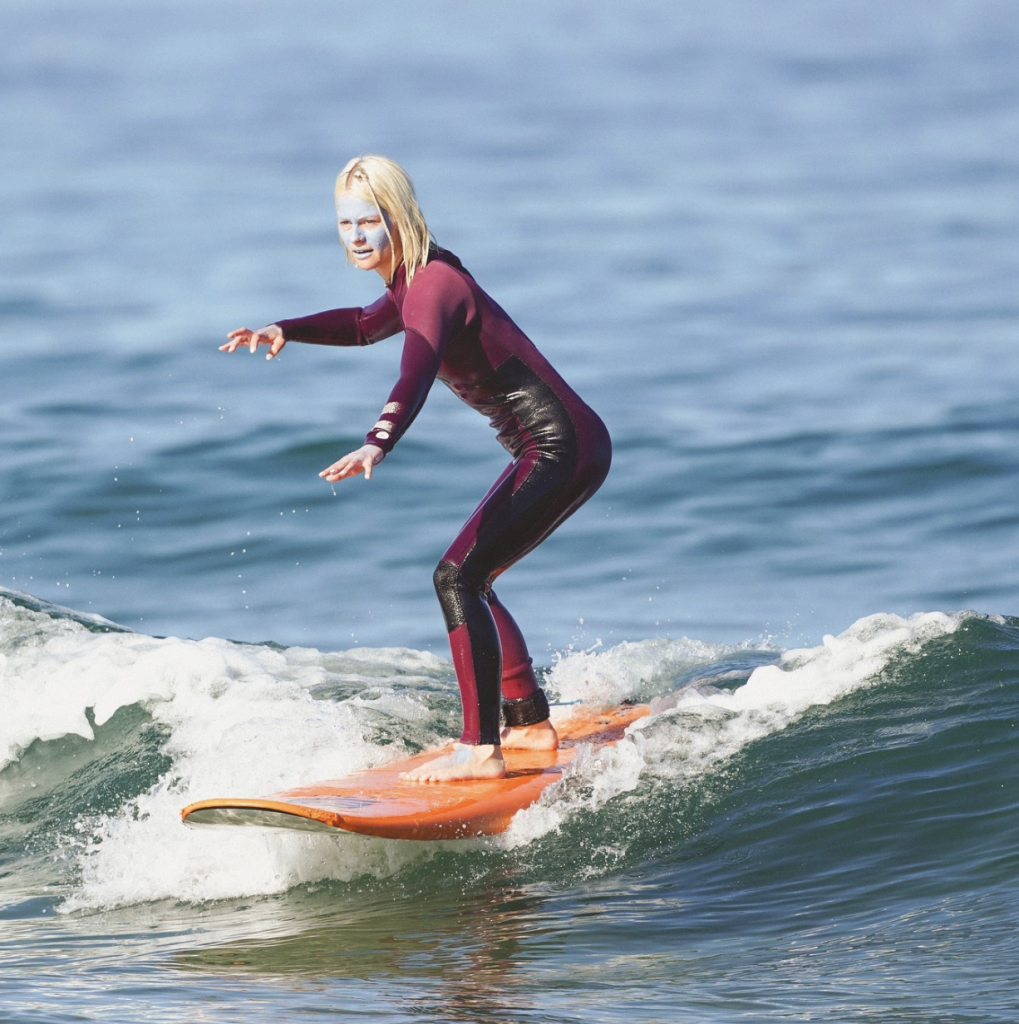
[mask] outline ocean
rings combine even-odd
[[[970,1024],[1019,1021],[1017,718],[1019,709],[1019,383],[1019,22],[1008,0],[770,0],[468,3],[227,0],[11,0],[0,8],[0,239],[0,1021],[17,1023],[344,1020],[575,1024],[811,1021]],[[457,734],[460,702],[430,573],[506,460],[485,421],[437,387],[410,432],[372,478],[328,485],[316,476],[373,425],[399,369],[400,339],[349,351],[291,344],[277,361],[216,351],[228,330],[377,298],[380,279],[345,266],[332,211],[332,179],[349,156],[383,152],[408,167],[430,225],[609,425],[616,457],[605,487],[546,543],[500,579],[499,594],[523,627],[550,696],[560,703],[651,700],[654,711],[611,750],[590,751],[501,837],[431,844],[250,830],[183,828],[179,808],[205,796],[262,793],[376,766]]]

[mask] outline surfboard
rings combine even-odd
[[[435,750],[341,778],[254,798],[232,797],[202,800],[185,807],[180,814],[188,826],[231,825],[322,832],[340,831],[378,837],[417,840],[461,839],[504,832],[516,812],[533,804],[547,787],[556,783],[584,745],[600,747],[616,743],[630,724],[649,713],[649,705],[635,704],[608,708],[581,707],[556,726],[560,737],[559,749],[545,752],[504,750],[507,772],[504,779],[423,784],[403,781],[400,774],[444,752]]]

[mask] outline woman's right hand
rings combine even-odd
[[[280,353],[286,343],[282,330],[277,324],[271,324],[256,331],[245,328],[239,329],[229,332],[227,336],[230,340],[227,344],[220,346],[218,350],[231,353],[243,345],[247,345],[253,355],[257,351],[258,345],[269,345],[269,350],[265,358],[271,359]]]
[[[384,451],[376,445],[366,444],[360,448],[348,454],[320,473],[320,477],[332,483],[337,482],[341,479],[363,473],[367,481],[371,479],[373,468],[379,464],[385,456]]]

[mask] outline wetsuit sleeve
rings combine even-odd
[[[408,428],[422,407],[439,370],[449,338],[464,325],[469,308],[470,293],[457,275],[442,264],[423,268],[409,288],[402,307],[405,338],[399,378],[393,389],[378,421],[366,437],[366,443],[378,446],[388,453]]]
[[[432,346],[430,342],[416,331],[408,328],[401,360],[400,376],[390,395],[379,420],[366,436],[365,443],[378,446],[388,453],[409,427],[420,410],[435,379],[442,357]]]
[[[388,293],[366,308],[346,308],[330,310],[299,318],[275,321],[283,332],[286,340],[333,346],[362,346],[371,344],[398,333],[403,327],[399,310]]]

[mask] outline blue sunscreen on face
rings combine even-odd
[[[336,209],[341,240],[348,251],[356,258],[360,255],[370,255],[372,251],[382,254],[390,247],[390,238],[386,228],[391,226],[388,216],[372,203],[362,199],[349,192],[345,192],[336,197]]]

